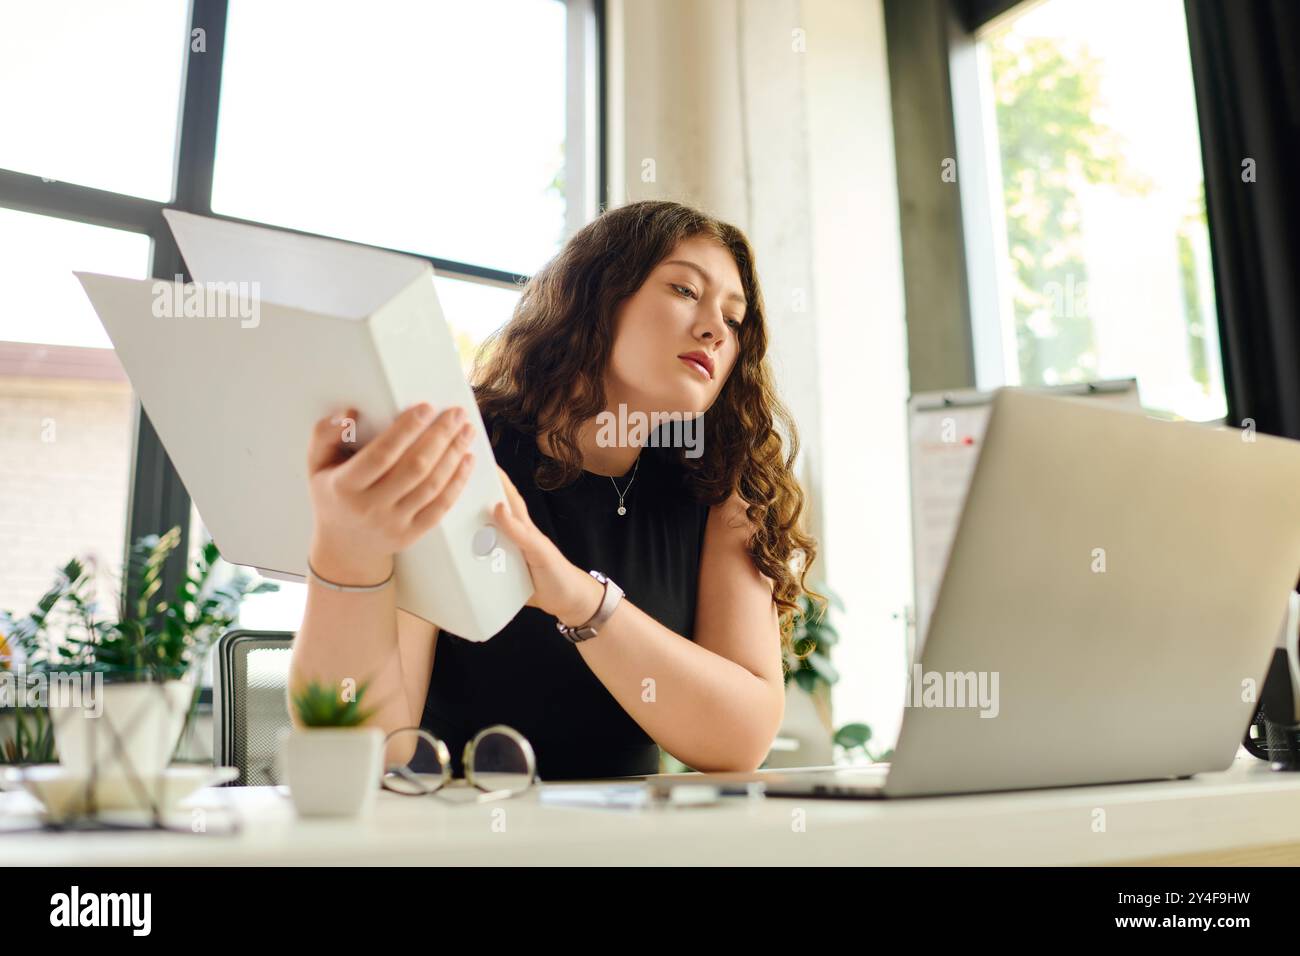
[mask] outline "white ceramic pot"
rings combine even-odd
[[[60,764],[79,776],[125,777],[133,774],[141,779],[152,779],[165,771],[175,751],[192,701],[193,687],[186,681],[108,683],[77,688],[50,682],[49,709]]]
[[[299,815],[306,817],[351,817],[369,814],[381,785],[384,733],[379,727],[326,728],[289,729],[282,733],[282,757],[291,797]]]

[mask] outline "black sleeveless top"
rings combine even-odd
[[[502,722],[521,732],[534,747],[541,780],[657,774],[660,752],[654,740],[633,720],[585,663],[578,649],[556,630],[554,617],[527,605],[498,633],[485,642],[470,642],[446,630],[439,633],[421,726],[447,742],[455,776],[462,777],[464,744],[483,727]],[[617,515],[618,493],[610,478],[584,471],[574,483],[548,493],[537,488],[533,475],[542,456],[535,437],[503,422],[494,455],[523,498],[532,520],[580,570],[602,570],[626,592],[624,598],[677,634],[693,639],[700,556],[709,507],[698,502],[684,483],[678,450],[664,447],[644,447],[635,470],[613,480],[625,494],[626,515]]]

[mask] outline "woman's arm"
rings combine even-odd
[[[359,684],[368,675],[371,681],[362,707],[381,705],[371,722],[388,734],[400,728],[419,726],[432,674],[439,628],[395,606],[395,590],[390,588],[371,594],[334,592],[310,582],[303,623],[297,635],[291,662],[291,688],[304,681],[316,680],[338,685],[342,675],[353,675]],[[415,750],[414,738],[391,741],[385,756],[385,765],[408,763]],[[336,566],[318,550],[312,557],[313,566],[328,578],[332,569],[342,579],[347,566]],[[383,580],[382,569],[355,569],[350,580]],[[297,728],[301,723],[290,705],[291,723]]]
[[[427,404],[409,407],[374,439],[358,450],[349,447],[355,440],[357,412],[316,422],[308,445],[308,474],[313,513],[313,532],[309,552],[310,564],[323,579],[347,585],[375,584],[390,578],[396,556],[440,521],[458,497],[470,473],[469,427],[455,408],[436,414]],[[292,693],[309,680],[339,687],[345,678],[369,686],[360,706],[377,709],[370,722],[387,733],[419,723],[432,668],[437,632],[434,626],[396,609],[396,588],[391,585],[372,592],[341,592],[325,587],[310,575],[306,611],[294,641],[288,690],[291,721],[296,728],[300,722],[292,706]],[[406,762],[414,748],[414,742],[389,744],[388,762]]]
[[[623,598],[597,636],[576,645],[588,665],[619,703],[658,744],[693,769],[704,771],[746,771],[756,769],[766,756],[783,718],[785,694],[782,672],[778,619],[770,580],[757,571],[745,548],[751,533],[740,498],[736,497],[710,511],[701,560],[694,642],[670,630]],[[527,603],[555,615],[566,625],[580,626],[594,614],[603,597],[603,586],[569,561],[528,518],[526,504],[502,471],[511,508],[497,507],[498,522],[525,555],[537,590]]]
[[[336,686],[349,677],[359,686],[368,681],[370,686],[361,701],[362,707],[379,707],[371,723],[387,733],[414,723],[399,648],[394,586],[370,593],[341,593],[325,588],[310,578],[303,621],[296,636],[291,660],[290,691],[311,680]],[[330,580],[363,583],[385,580],[392,571],[392,559],[360,562],[347,559],[345,549],[313,541],[310,560],[320,574]],[[393,752],[386,755],[386,762],[396,761],[405,755]],[[290,705],[290,720],[296,728],[301,723]]]
[[[783,719],[785,699],[778,618],[770,580],[759,572],[745,549],[751,529],[739,497],[710,509],[700,565],[694,642],[672,631],[623,598],[597,636],[576,645],[587,664],[622,706],[659,745],[693,769],[704,771],[748,771],[756,769],[768,754]],[[589,619],[601,602],[604,587],[584,572],[586,597],[558,616],[564,623],[577,626]]]

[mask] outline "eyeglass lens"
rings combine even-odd
[[[473,784],[485,790],[518,792],[528,789],[533,780],[534,772],[531,756],[512,735],[500,731],[492,730],[482,735],[474,746],[470,767],[465,769]]]
[[[418,794],[431,792],[440,788],[444,779],[444,762],[431,734],[413,727],[391,733],[388,739],[389,753],[404,754],[410,751],[410,758],[404,762],[390,762],[386,764],[383,784],[385,788],[401,793]]]

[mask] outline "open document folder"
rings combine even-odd
[[[355,439],[360,448],[414,402],[427,401],[437,410],[459,404],[476,424],[473,472],[453,507],[438,525],[396,559],[397,606],[469,640],[483,641],[504,628],[534,590],[526,564],[517,549],[490,523],[493,505],[506,499],[491,447],[435,292],[432,269],[425,260],[336,241],[167,210],[163,212],[196,285],[76,273],[96,309],[137,394],[224,558],[279,578],[304,577],[312,522],[306,470],[306,452],[313,422],[350,404],[359,410]]]

